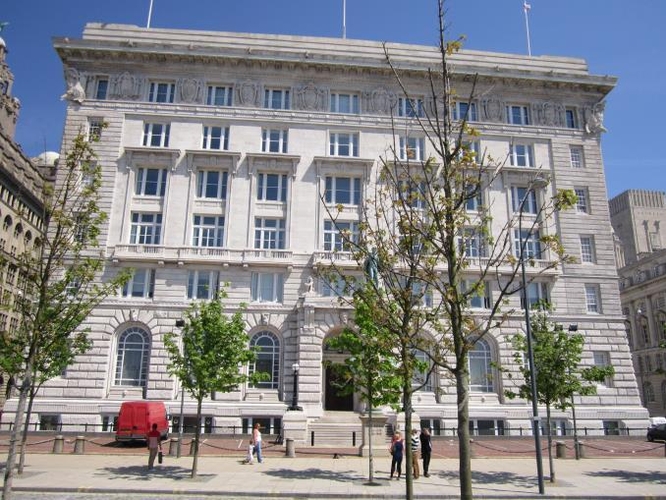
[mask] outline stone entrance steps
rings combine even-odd
[[[309,446],[329,448],[348,447],[360,447],[362,443],[362,426],[359,414],[352,412],[342,412],[326,411],[322,417],[315,421],[309,423],[306,444]]]

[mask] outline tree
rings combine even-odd
[[[327,347],[344,352],[346,356],[343,363],[330,365],[342,376],[337,388],[341,395],[349,395],[360,388],[360,398],[367,403],[367,410],[370,429],[373,429],[373,410],[383,405],[395,406],[400,401],[401,391],[400,378],[395,375],[395,367],[398,363],[389,332],[385,331],[372,315],[372,307],[361,300],[355,301],[354,328],[345,328],[341,334],[328,340]],[[374,483],[374,460],[372,442],[370,437],[368,454],[369,482]]]
[[[201,409],[204,398],[211,396],[213,392],[230,392],[249,379],[256,381],[262,380],[265,375],[255,372],[250,376],[243,372],[243,366],[255,360],[255,352],[248,346],[249,338],[245,331],[246,326],[244,321],[242,308],[229,317],[225,314],[220,298],[200,303],[194,303],[187,312],[180,343],[176,334],[170,333],[165,336],[165,347],[170,360],[169,373],[176,376],[184,388],[197,402],[197,422],[201,421]],[[201,429],[198,424],[195,431],[193,463],[191,477],[196,477]]]
[[[73,141],[68,152],[58,165],[55,185],[46,181],[41,193],[43,210],[42,223],[32,248],[28,248],[8,264],[15,266],[19,277],[19,292],[10,307],[19,317],[18,329],[0,334],[0,362],[2,369],[17,381],[18,401],[5,470],[3,499],[10,500],[16,459],[16,449],[19,432],[23,431],[23,448],[25,444],[33,398],[42,384],[62,372],[80,354],[89,348],[87,334],[90,329],[84,323],[90,311],[126,282],[130,275],[124,272],[102,276],[104,259],[99,249],[98,237],[107,215],[98,205],[101,175],[92,144],[80,133]],[[25,460],[21,452],[21,469]]]
[[[552,309],[548,303],[539,303],[530,319],[537,390],[537,401],[546,406],[546,421],[550,475],[550,483],[555,482],[555,474],[552,447],[551,411],[553,407],[563,410],[573,406],[573,397],[577,394],[583,396],[596,394],[596,384],[614,375],[614,370],[612,366],[601,367],[597,366],[587,367],[580,366],[584,344],[584,336],[570,331],[565,331],[561,325],[551,321],[550,316]],[[525,335],[517,334],[511,338],[515,351],[513,357],[515,363],[523,377],[524,382],[518,387],[518,391],[506,390],[505,394],[510,398],[518,397],[532,401],[531,372],[526,358],[527,348],[527,339]]]

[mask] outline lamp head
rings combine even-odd
[[[299,364],[298,363],[294,363],[292,366],[292,370],[296,373],[298,373],[300,368]]]

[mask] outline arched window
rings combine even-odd
[[[21,225],[20,223],[16,225],[14,229],[14,236],[15,238],[19,238],[23,231],[22,223]]]
[[[426,369],[425,371],[421,371],[414,373],[412,381],[412,388],[420,387],[419,391],[434,392],[434,384],[433,380],[434,376],[432,370]],[[414,353],[415,358],[419,361],[428,363],[430,367],[432,364],[428,355],[425,351],[415,348]]]
[[[256,360],[250,364],[249,373],[252,374],[256,372],[269,374],[269,378],[257,383],[254,387],[270,389],[277,389],[279,386],[280,364],[280,342],[277,336],[271,332],[267,331],[262,331],[253,335],[250,342],[250,347],[256,348],[257,352]]]
[[[644,402],[645,404],[655,402],[655,398],[654,389],[651,383],[646,381],[643,385]]]
[[[116,371],[114,385],[119,386],[146,386],[150,349],[150,340],[148,332],[139,327],[133,326],[124,331],[119,337],[117,351]]]
[[[12,218],[8,215],[4,218],[3,223],[3,228],[5,231],[9,229],[12,226],[13,222]]]
[[[474,349],[469,352],[469,370],[470,378],[469,389],[473,392],[493,392],[492,356],[492,352],[489,343],[483,339],[478,339],[475,344]]]

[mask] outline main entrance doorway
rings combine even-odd
[[[335,383],[340,377],[329,365],[325,369],[325,410],[332,411],[354,411],[354,401],[353,392],[347,395],[338,395],[339,387]]]

